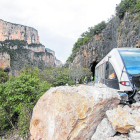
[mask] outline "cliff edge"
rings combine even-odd
[[[0,19],[0,41],[9,40],[14,40],[18,39],[19,40],[23,40],[27,41],[28,44],[34,43],[39,44],[39,40],[38,31],[35,29],[27,26],[19,25],[21,24],[16,24],[4,21],[5,20]]]

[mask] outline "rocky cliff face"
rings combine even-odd
[[[62,67],[60,66],[62,66],[62,62],[55,57],[55,62],[56,66]]]
[[[40,44],[28,45],[27,42],[24,42],[18,41],[18,43],[14,43],[18,45],[10,46],[12,45],[10,39],[8,42],[8,40],[4,42],[0,42],[0,67],[4,68],[2,69],[9,68],[10,70],[9,75],[13,75],[16,76],[18,75],[20,70],[24,67],[25,64],[27,64],[33,67],[36,66],[40,69],[44,69],[47,65],[56,66],[55,61],[55,56],[52,54],[46,51],[44,46]],[[17,44],[19,43],[21,43],[21,44]]]
[[[15,24],[8,22],[4,21],[0,19],[0,41],[9,40],[13,40],[17,39],[19,40],[23,40],[27,41],[28,44],[35,43],[39,44],[39,40],[38,31],[36,29],[29,27],[17,24]]]
[[[7,67],[10,67],[10,55],[6,52],[2,53],[0,53],[0,67],[4,69]]]
[[[48,48],[45,49],[50,53],[52,53],[55,57],[55,52],[52,50]]]
[[[25,64],[27,64],[33,67],[36,66],[40,69],[44,69],[45,67],[50,65],[54,67],[55,66],[60,66],[61,62],[62,61],[57,60],[55,56],[55,52],[49,49],[45,49],[45,46],[39,43],[39,38],[37,30],[36,30],[33,28],[21,25],[11,23],[0,20],[0,67],[2,67],[4,69],[8,68],[10,70],[9,75],[15,75],[15,76],[19,75],[19,71],[22,69]]]
[[[55,57],[55,61],[56,66],[62,66],[62,62]],[[55,56],[55,52],[52,50],[48,48],[45,49],[50,53],[51,53]]]
[[[81,46],[74,59],[72,63],[69,64],[69,67],[75,66],[86,67],[90,67],[91,64],[99,62],[108,52],[114,48],[131,47],[135,48],[136,47],[140,47],[140,12],[134,14],[126,13],[123,20],[121,20],[117,17],[113,17],[110,21],[107,26],[102,32],[103,33],[94,36],[93,38],[87,45]]]
[[[32,46],[30,46],[27,48],[35,52],[45,52],[45,46],[41,45],[37,45],[36,47]]]

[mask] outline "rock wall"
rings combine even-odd
[[[56,66],[62,66],[62,62],[55,57],[55,61]],[[50,53],[51,53],[55,56],[55,52],[52,50],[48,48],[45,49]]]
[[[62,66],[62,62],[55,57],[55,62],[56,66]]]
[[[45,46],[41,45],[34,47],[35,46],[30,46],[27,48],[35,52],[45,52]]]
[[[45,67],[50,65],[50,66],[54,67],[55,65],[54,56],[51,54],[47,52],[34,52],[28,49],[19,49],[15,50],[11,52],[9,52],[11,57],[11,69],[9,73],[10,77],[12,75],[17,76],[19,75],[19,71],[23,68],[25,64],[32,66],[30,67],[34,67],[36,66],[41,70],[45,69]],[[15,55],[12,55],[13,54]]]
[[[69,64],[70,69],[72,66],[87,67],[89,68],[91,64],[92,63],[96,61],[97,62],[99,62],[108,52],[114,48],[131,47],[135,48],[136,47],[140,47],[140,11],[139,13],[131,14],[127,12],[125,15],[123,20],[121,20],[117,17],[113,17],[109,22],[106,28],[99,34],[94,36],[90,42],[87,45],[81,46],[74,59],[72,63]]]
[[[10,56],[7,52],[1,53],[0,51],[0,67],[4,69],[7,67],[11,68],[10,67]]]
[[[36,29],[29,27],[18,24],[16,24],[4,21],[0,19],[0,41],[9,40],[13,40],[17,39],[19,40],[23,40],[27,41],[28,44],[35,43],[39,44],[39,40],[38,31]]]
[[[9,75],[11,76],[12,75],[17,76],[19,75],[19,71],[23,68],[25,64],[29,65],[33,67],[37,66],[40,70],[42,70],[49,66],[55,67],[56,66],[60,66],[58,62],[57,64],[56,58],[53,54],[47,51],[43,45],[39,44],[30,44],[29,46],[27,42],[26,42],[10,40],[7,40],[3,42],[0,42],[0,67],[4,68],[3,69],[7,68],[11,68],[10,69]]]
[[[48,48],[45,49],[50,53],[52,53],[55,57],[55,52],[52,50]]]

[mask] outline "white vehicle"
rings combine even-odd
[[[127,102],[128,101],[131,103],[140,101],[140,95],[139,91],[140,85],[140,49],[136,48],[115,48],[109,52],[96,66],[95,69],[95,83],[99,83],[98,84],[102,83],[111,88],[117,89],[119,94],[120,94],[122,103],[123,102]]]

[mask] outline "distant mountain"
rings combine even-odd
[[[9,70],[9,75],[13,75],[17,76],[18,75],[20,70],[22,69],[25,64],[31,65],[32,67],[36,66],[40,69],[44,69],[45,67],[50,65],[54,67],[55,66],[60,66],[61,62],[61,61],[56,59],[55,54],[55,52],[49,49],[45,49],[45,46],[40,43],[39,40],[38,31],[35,29],[30,27],[12,23],[4,21],[0,19],[0,67],[4,69]]]
[[[62,62],[55,57],[55,61],[56,66],[62,66]],[[51,53],[55,56],[55,52],[52,50],[48,48],[45,49],[50,53]]]

